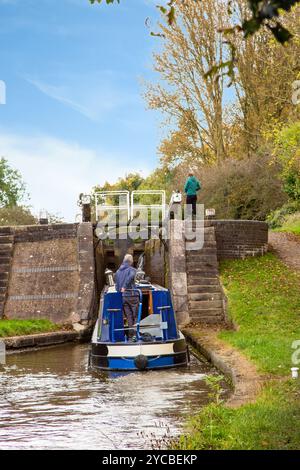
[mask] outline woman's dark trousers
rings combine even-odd
[[[192,213],[195,217],[196,216],[197,210],[197,195],[188,196],[190,195],[188,195],[186,200],[186,204],[188,205],[192,205]]]

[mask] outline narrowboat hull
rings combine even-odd
[[[97,370],[116,371],[139,371],[180,367],[186,366],[189,361],[188,348],[183,334],[178,330],[170,292],[163,287],[144,283],[137,283],[134,289],[130,290],[129,298],[138,298],[138,308],[136,324],[129,328],[125,321],[123,293],[116,291],[115,286],[104,287],[100,300],[99,313],[92,337],[89,364],[90,368]]]
[[[92,369],[116,371],[135,371],[161,369],[187,366],[189,359],[188,347],[182,333],[178,339],[165,342],[131,343],[99,343],[101,342],[92,343],[89,361],[89,364]]]

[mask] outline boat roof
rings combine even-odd
[[[167,291],[168,289],[159,285],[155,284],[139,282],[135,286],[136,289],[158,291]],[[106,294],[107,293],[116,293],[116,287],[114,286],[106,286],[104,290]]]

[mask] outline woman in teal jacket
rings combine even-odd
[[[190,171],[189,176],[185,184],[184,190],[186,194],[187,198],[186,199],[186,204],[188,205],[192,205],[192,211],[193,215],[196,215],[197,199],[197,192],[201,189],[201,185],[199,181],[194,175],[193,171]]]

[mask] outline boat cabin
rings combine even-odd
[[[179,333],[177,329],[176,321],[170,293],[167,289],[147,283],[139,283],[132,291],[131,295],[137,297],[139,304],[138,317],[130,336],[134,335],[134,342],[162,342],[174,340],[179,338]],[[97,329],[97,341],[104,343],[125,343],[129,341],[129,329],[123,311],[123,298],[122,293],[116,291],[115,287],[106,287],[101,296]]]

